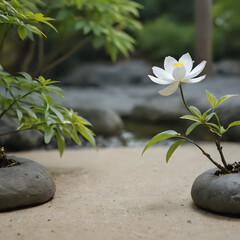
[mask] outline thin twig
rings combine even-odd
[[[190,142],[196,146],[199,150],[201,150],[202,153],[216,166],[221,170],[225,172],[228,172],[228,169],[225,168],[212,159],[212,158],[209,153],[205,152],[196,142],[186,137],[182,136],[180,137]]]
[[[215,134],[214,133],[215,141],[216,145],[221,157],[222,162],[224,166],[225,167],[223,167],[212,159],[210,155],[203,150],[197,143],[189,139],[184,137],[184,138],[192,143],[199,148],[206,157],[215,165],[220,169],[228,172],[228,167],[222,151],[222,148],[220,142],[217,138]],[[182,99],[185,106],[187,110],[191,113],[190,109],[184,97],[182,86],[180,81],[179,86],[180,90]],[[211,133],[212,133],[209,126],[203,122],[202,122],[208,129]]]
[[[35,91],[35,89],[31,91],[18,98],[14,98],[14,95],[13,97],[14,101],[8,106],[9,107],[5,109],[1,112],[0,116],[0,120],[2,116],[13,107],[13,105],[21,99],[29,95]]]
[[[227,170],[228,166],[223,153],[222,148],[220,141],[216,139],[215,143],[219,152],[219,153],[221,157],[222,162],[225,168],[226,168]]]
[[[88,42],[90,38],[88,37],[85,38],[77,44],[69,51],[61,57],[54,61],[50,64],[44,67],[43,68],[43,69],[39,71],[41,72],[38,74],[42,74],[52,69],[58,65],[62,63],[74,54]]]

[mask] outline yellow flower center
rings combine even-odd
[[[175,62],[173,66],[176,67],[183,67],[184,65],[184,63],[182,62],[177,62],[176,64]]]

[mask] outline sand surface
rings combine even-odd
[[[233,218],[213,214],[197,208],[192,202],[190,194],[191,186],[194,180],[198,175],[212,166],[197,149],[190,145],[184,145],[177,150],[168,164],[165,163],[166,146],[152,147],[141,157],[142,148],[109,148],[101,149],[97,152],[93,149],[67,150],[61,159],[57,151],[33,151],[16,153],[16,155],[34,160],[46,166],[52,174],[56,184],[57,190],[54,199],[48,203],[30,208],[0,213],[0,240],[13,240],[17,239],[30,240],[79,240],[129,240],[134,239],[155,240],[159,239],[174,240],[214,240],[230,239],[235,240],[240,240],[240,218]],[[225,154],[229,162],[240,161],[235,157],[240,155],[240,144],[224,144]],[[218,157],[213,144],[203,144],[204,148],[214,157]]]

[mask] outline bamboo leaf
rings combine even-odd
[[[167,164],[169,160],[172,155],[179,146],[184,142],[186,141],[184,139],[180,139],[182,140],[179,140],[173,143],[170,147],[167,153],[166,158],[166,159]]]

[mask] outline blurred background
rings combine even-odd
[[[157,92],[163,87],[150,81],[147,75],[152,73],[152,66],[162,67],[165,56],[172,56],[178,59],[185,53],[189,52],[196,64],[203,60],[208,62],[205,71],[209,76],[204,81],[198,84],[184,84],[186,98],[190,105],[196,105],[202,110],[209,108],[205,94],[205,89],[219,97],[225,94],[240,94],[240,0],[187,0],[183,1],[167,0],[137,0],[133,1],[121,0],[78,1],[74,0],[69,1],[37,0],[31,1],[21,0],[25,7],[34,12],[41,11],[45,15],[56,19],[51,23],[57,28],[58,33],[48,29],[42,29],[48,37],[44,39],[36,37],[22,41],[16,34],[8,34],[2,42],[2,49],[0,55],[0,62],[8,72],[26,71],[36,77],[40,75],[60,81],[59,85],[65,92],[65,97],[63,105],[73,109],[92,123],[98,146],[142,146],[154,135],[163,130],[173,129],[183,133],[190,123],[178,118],[186,113],[178,92],[169,97],[162,97]],[[43,146],[42,135],[27,132],[12,136],[6,137],[4,141],[15,150],[21,148],[20,142],[28,143],[29,148]],[[225,103],[221,108],[223,124],[227,124],[231,121],[240,119],[240,101],[237,97]],[[240,141],[239,132],[236,128],[227,135],[224,140],[229,141]],[[193,132],[193,137],[204,141],[211,140],[200,127],[200,131]],[[55,141],[47,147],[56,147]],[[63,100],[55,98],[58,102]],[[4,124],[14,124],[8,122]]]

